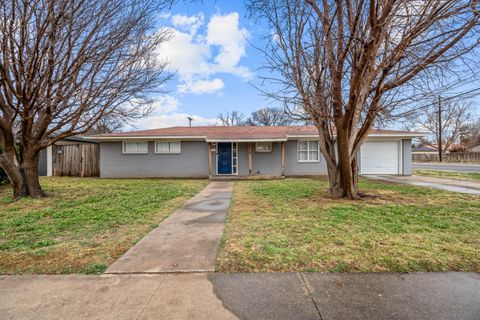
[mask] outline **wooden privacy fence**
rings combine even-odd
[[[53,145],[53,176],[69,176],[90,177],[99,176],[99,144],[92,144],[78,143],[80,144],[58,145]]]
[[[448,153],[443,155],[442,160],[446,162],[480,162],[480,152],[457,152],[455,153]],[[422,162],[438,162],[439,158],[438,154],[413,154],[412,157],[413,161]]]

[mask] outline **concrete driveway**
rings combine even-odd
[[[449,171],[468,172],[475,173],[480,173],[480,164],[473,164],[451,163],[425,163],[413,162],[412,165],[414,169],[423,169],[430,170]]]
[[[400,183],[418,186],[423,186],[443,190],[471,194],[476,195],[480,195],[480,183],[472,181],[465,181],[439,178],[418,176],[404,176],[382,175],[366,175],[367,178],[390,182],[396,183]]]
[[[0,319],[42,320],[71,319],[131,320],[144,319],[180,320],[185,319],[199,320],[234,319],[274,320],[333,319],[386,319],[445,320],[449,319],[478,320],[480,316],[480,275],[473,273],[413,273],[409,274],[391,273],[257,273],[247,274],[190,273],[186,274],[114,275],[90,276],[78,275],[56,276],[8,276],[0,280]]]

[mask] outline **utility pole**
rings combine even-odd
[[[442,129],[443,131],[442,122],[442,113],[441,102],[441,98],[439,95],[438,100],[438,144],[437,142],[438,148],[439,162],[442,162],[442,157],[443,153],[442,146]]]
[[[189,121],[189,127],[193,126],[192,125],[193,118],[191,117],[187,117],[187,118]]]

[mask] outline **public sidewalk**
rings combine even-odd
[[[196,319],[200,320],[231,319],[273,319],[277,320],[306,319],[395,319],[436,320],[449,319],[478,320],[480,316],[480,274],[467,273],[283,273],[222,274],[218,273],[182,273],[178,274],[107,275],[95,276],[77,275],[55,276],[8,276],[0,280],[0,319],[103,319]]]

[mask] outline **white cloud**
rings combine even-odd
[[[245,50],[249,33],[245,28],[241,28],[239,24],[239,15],[236,11],[225,15],[216,14],[211,17],[206,27],[200,29],[204,24],[204,15],[200,13],[192,16],[176,15],[170,17],[172,25],[172,38],[158,47],[158,54],[161,59],[165,59],[169,62],[168,69],[177,72],[180,83],[177,87],[180,93],[214,93],[223,89],[225,84],[218,77],[211,80],[211,76],[221,73],[232,74],[246,80],[251,78],[251,72],[247,67],[240,65],[241,58],[245,56]]]
[[[154,99],[153,100],[149,105],[152,110],[152,114],[154,114],[170,112],[176,111],[180,105],[180,101],[175,97],[169,95],[165,95]]]
[[[152,113],[147,117],[137,119],[125,130],[138,130],[159,128],[177,126],[188,126],[189,122],[187,117],[191,117],[194,119],[191,125],[213,125],[218,124],[218,120],[206,118],[195,114],[190,114],[182,112],[178,112],[181,106],[181,102],[176,97],[169,95],[165,95],[154,99],[150,105]]]
[[[224,88],[224,83],[220,78],[216,78],[212,80],[206,80],[188,81],[183,84],[178,85],[178,91],[181,93],[191,93],[198,94],[209,93],[213,93],[218,91]]]
[[[166,58],[169,63],[167,67],[169,70],[178,72],[178,75],[181,81],[190,81],[195,75],[204,75],[208,76],[211,68],[208,62],[211,55],[208,45],[194,42],[194,36],[190,34],[181,32],[172,28],[173,35],[170,40],[160,45],[158,52],[161,58]]]
[[[170,14],[172,13],[166,12],[161,12],[158,16],[159,19],[170,19],[172,15]]]
[[[199,13],[199,14],[191,16],[181,15],[173,15],[171,18],[173,26],[183,31],[187,31],[190,34],[195,35],[200,27],[204,24],[204,17],[203,13]]]
[[[189,126],[188,116],[193,118],[192,125],[198,126],[201,125],[214,125],[218,123],[218,119],[211,119],[202,117],[197,115],[193,115],[185,113],[173,113],[169,114],[163,114],[140,119],[134,124],[136,129],[150,129],[167,127],[178,126]]]
[[[245,78],[250,78],[251,75],[248,69],[237,65],[245,54],[246,40],[249,36],[249,32],[244,28],[239,28],[239,14],[236,12],[225,15],[215,15],[211,18],[207,28],[207,43],[210,45],[214,45],[219,46],[219,53],[215,58],[217,72],[223,72],[232,73]]]

